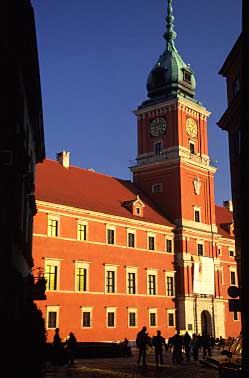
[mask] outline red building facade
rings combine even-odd
[[[239,313],[228,312],[228,286],[237,284],[237,277],[233,231],[233,216],[231,208],[214,205],[214,180],[215,168],[211,166],[208,154],[207,120],[210,113],[195,99],[195,78],[190,66],[185,64],[174,45],[175,37],[171,1],[169,1],[166,34],[167,47],[151,71],[147,80],[148,99],[137,108],[138,151],[137,158],[130,168],[133,174],[133,182],[127,181],[100,174],[93,171],[70,166],[69,153],[64,151],[57,155],[57,161],[47,160],[37,168],[36,195],[38,212],[35,218],[33,242],[35,265],[44,269],[47,282],[46,300],[39,304],[45,319],[50,341],[57,326],[64,338],[72,330],[80,341],[113,341],[127,338],[133,341],[142,326],[146,325],[150,335],[156,334],[158,328],[167,339],[175,333],[176,328],[199,334],[206,330],[211,336],[236,336],[240,329]]]

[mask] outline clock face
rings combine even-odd
[[[152,136],[156,136],[163,135],[165,133],[166,129],[166,122],[164,118],[156,118],[152,120],[150,124],[150,132]]]
[[[191,118],[188,118],[186,122],[186,126],[187,134],[191,137],[195,138],[197,135],[197,124],[195,120]]]

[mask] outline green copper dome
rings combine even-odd
[[[165,99],[174,97],[178,95],[182,95],[189,98],[193,98],[195,94],[195,86],[196,86],[194,74],[189,65],[188,65],[183,61],[174,44],[174,39],[176,38],[176,34],[173,28],[174,17],[172,13],[172,0],[168,0],[168,14],[166,18],[167,24],[167,29],[164,35],[167,43],[166,49],[160,57],[150,73],[147,82],[148,98],[155,99],[163,98]]]

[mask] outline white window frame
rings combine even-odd
[[[168,271],[166,272],[165,273],[165,295],[168,297],[175,297],[175,272],[172,272]],[[167,277],[172,277],[173,279],[173,295],[168,295],[167,290]]]
[[[235,256],[235,252],[233,248],[229,248],[229,258],[234,258]],[[230,255],[231,251],[233,254],[234,255]]]
[[[147,234],[147,250],[152,251],[156,251],[156,237],[155,233],[149,232]],[[149,238],[152,237],[154,238],[154,249],[150,249],[149,246]]]
[[[77,240],[80,241],[87,241],[88,237],[88,222],[84,220],[79,219],[77,225]],[[79,226],[81,225],[86,226],[86,237],[85,239],[81,239],[80,237]]]
[[[117,311],[116,307],[106,307],[106,328],[112,328],[110,329],[116,328],[117,318],[116,320]],[[108,313],[114,313],[114,326],[109,326],[108,323]]]
[[[126,293],[129,295],[134,295],[138,294],[138,268],[126,267]],[[135,275],[135,294],[131,293],[129,293],[128,280],[128,274],[130,273],[134,273]]]
[[[205,248],[204,241],[202,240],[197,240],[196,247],[196,255],[202,257],[200,256],[205,256]],[[201,255],[198,254],[198,245],[202,245],[203,249],[203,254]]]
[[[84,329],[88,329],[93,328],[93,316],[92,318],[93,309],[94,308],[90,307],[81,306],[81,328]],[[90,326],[84,326],[83,323],[83,313],[84,313],[86,312],[90,313]]]
[[[147,284],[147,295],[152,296],[156,296],[158,292],[158,274],[157,270],[153,269],[147,269],[147,278],[146,276]],[[150,294],[149,291],[149,275],[154,275],[155,277],[155,294]]]
[[[59,316],[60,306],[47,306],[46,309],[46,329],[53,329],[59,328]],[[56,314],[56,326],[54,328],[52,327],[50,328],[48,327],[49,315],[50,312],[55,312]]]
[[[137,328],[138,321],[137,316],[137,308],[128,308],[128,314],[127,312],[128,316],[127,321],[128,328]],[[130,313],[135,313],[135,324],[134,326],[130,325]]]
[[[56,279],[57,285],[56,289],[48,289],[46,285],[46,291],[49,292],[55,292],[59,290],[60,286],[60,273],[61,263],[60,265],[61,259],[56,259],[46,258],[44,259],[44,263],[45,279],[46,277],[46,269],[47,265],[49,265],[57,267],[57,275]]]
[[[156,328],[158,325],[158,319],[157,308],[149,308],[148,313],[148,317],[149,317],[148,321],[150,329],[151,328]],[[155,314],[155,325],[151,325],[151,314]]]
[[[75,261],[75,292],[80,293],[85,293],[89,291],[89,263],[80,261]],[[77,268],[81,268],[86,269],[86,290],[77,290]]]
[[[132,229],[127,229],[127,246],[128,248],[132,248],[132,249],[136,248],[136,230]],[[129,246],[129,234],[133,234],[134,236],[134,247]]]
[[[109,264],[105,264],[104,268],[104,275],[105,273],[104,282],[105,285],[104,290],[105,294],[112,295],[117,293],[118,292],[117,287],[117,270],[118,266],[116,265]],[[114,292],[108,292],[107,289],[107,276],[106,278],[107,271],[113,271],[114,273]]]
[[[165,252],[171,254],[175,253],[174,252],[174,242],[173,237],[165,236]],[[167,240],[170,240],[171,242],[171,250],[173,251],[169,252],[167,250]]]
[[[48,214],[47,227],[47,236],[49,237],[56,238],[60,237],[60,216],[51,214]],[[52,221],[56,221],[57,223],[57,235],[55,236],[49,233],[50,229],[49,223],[50,219]]]
[[[237,274],[236,267],[233,267],[229,269],[229,275],[230,285],[235,286],[236,286],[238,281],[237,278]],[[232,281],[231,278],[231,273],[233,272],[235,276],[235,283],[230,282]]]
[[[116,243],[116,227],[112,225],[108,225],[110,224],[106,225],[106,244],[109,246],[115,245]],[[108,243],[108,230],[112,230],[114,233],[114,241],[112,245],[112,243]]]
[[[175,328],[176,321],[175,316],[175,309],[167,309],[167,327],[170,328]],[[173,325],[169,325],[169,315],[173,315],[173,320],[174,324]]]

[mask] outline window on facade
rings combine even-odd
[[[234,81],[233,84],[233,93],[234,97],[238,95],[240,91],[240,78],[241,77],[237,76]]]
[[[128,282],[128,293],[131,294],[136,294],[136,276],[135,272],[128,272],[128,278],[127,276]]]
[[[229,250],[229,255],[230,257],[234,257],[234,251],[233,250]]]
[[[58,327],[59,311],[59,307],[57,306],[47,306],[46,312],[47,316],[47,322],[46,327],[49,329],[54,329]]]
[[[199,244],[198,242],[197,247],[197,255],[199,256],[203,256],[204,252],[203,254],[204,251],[202,250],[204,249],[203,244]]]
[[[128,232],[128,247],[134,248],[135,246],[135,234],[130,232]]]
[[[195,222],[200,222],[200,210],[196,209],[194,211],[194,218]]]
[[[87,237],[86,232],[87,232],[87,228],[86,224],[78,223],[78,240],[82,241],[86,240]]]
[[[140,207],[136,207],[136,215],[140,215],[141,214],[141,210]]]
[[[148,274],[148,294],[151,295],[156,295],[156,275],[154,274]]]
[[[47,263],[45,267],[45,272],[46,286],[46,290],[57,290],[58,269],[59,268],[55,265]]]
[[[230,271],[230,284],[232,285],[236,285],[236,275],[235,271]]]
[[[191,73],[185,70],[183,70],[183,77],[184,81],[188,81],[186,82],[191,83]]]
[[[87,328],[91,327],[91,311],[89,310],[83,310],[82,313],[82,326],[83,328]]]
[[[161,192],[162,192],[162,184],[155,184],[153,185],[152,186],[152,192],[156,193]]]
[[[48,324],[47,328],[56,328],[57,326],[57,312],[55,311],[49,311],[48,314]]]
[[[114,244],[114,238],[115,232],[114,234],[114,229],[107,229],[107,243],[110,244]]]
[[[148,239],[148,249],[151,250],[155,250],[155,237],[153,236],[149,236]]]
[[[150,311],[149,314],[149,326],[151,327],[155,327],[157,325],[156,312],[152,311]]]
[[[87,291],[87,269],[82,267],[77,267],[76,270],[76,290],[79,291]]]
[[[190,152],[191,154],[195,154],[195,146],[193,142],[190,142],[189,146],[190,148]]]
[[[163,147],[162,142],[157,142],[157,144],[156,142],[154,146],[155,150],[155,155],[161,155],[162,153],[162,151]]]
[[[235,311],[233,313],[233,320],[239,320],[238,313],[239,312]]]
[[[170,327],[174,327],[175,325],[175,319],[174,312],[168,312],[168,326]]]
[[[109,270],[107,270],[106,273],[106,292],[109,293],[115,293],[115,271]]]
[[[57,237],[58,235],[58,220],[56,219],[49,218],[48,221],[48,236],[53,237]]]
[[[115,310],[107,309],[107,317],[106,321],[107,327],[115,327]]]
[[[170,239],[166,239],[166,252],[171,253],[172,253],[172,240]]]
[[[174,296],[174,276],[166,276],[166,295],[169,296]]]
[[[222,255],[222,252],[220,246],[218,249],[218,256]]]
[[[136,312],[134,311],[129,311],[128,316],[128,326],[131,327],[136,327]]]

